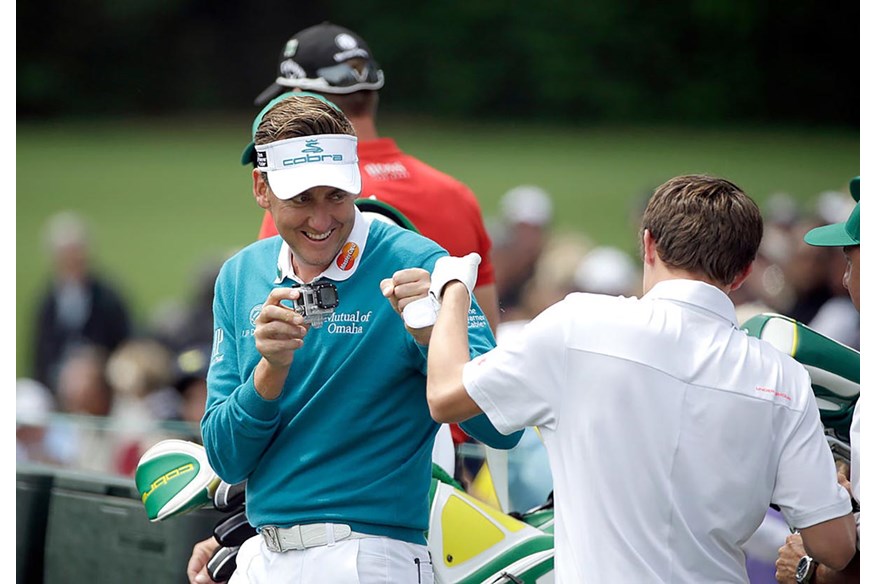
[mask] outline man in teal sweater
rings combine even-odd
[[[208,377],[207,405],[201,428],[210,464],[222,479],[232,484],[247,479],[247,518],[261,533],[241,546],[232,582],[431,582],[431,560],[425,545],[432,448],[438,425],[430,416],[425,393],[426,354],[431,327],[412,328],[401,317],[409,303],[427,297],[434,262],[447,253],[435,243],[412,232],[364,217],[353,204],[361,186],[353,127],[341,112],[317,97],[301,96],[280,101],[266,113],[255,135],[258,166],[253,172],[253,191],[259,206],[270,211],[281,235],[252,244],[227,261],[217,278],[214,305],[214,349]],[[292,306],[301,297],[301,285],[335,284],[338,306],[311,325]],[[475,302],[469,316],[469,338],[472,356],[488,351],[495,343],[484,315]],[[491,447],[511,448],[521,433],[503,436],[482,416],[464,429]]]

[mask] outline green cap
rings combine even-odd
[[[252,133],[253,139],[244,149],[241,156],[241,165],[255,165],[255,150],[254,137],[257,130],[265,115],[278,103],[292,97],[296,97],[307,96],[316,98],[331,106],[338,111],[341,111],[339,107],[320,94],[303,91],[291,91],[282,94],[273,99],[265,105],[255,118],[252,125]]]
[[[829,247],[843,247],[860,245],[860,195],[859,188],[860,176],[850,180],[850,189],[852,196],[857,203],[847,220],[843,223],[837,223],[811,229],[804,237],[804,241],[812,246]]]

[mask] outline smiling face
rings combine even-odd
[[[310,281],[329,267],[352,232],[355,219],[355,195],[333,187],[320,186],[311,188],[287,200],[278,199],[258,170],[253,170],[253,192],[259,205],[270,212],[280,235],[292,249],[295,272],[305,283]]]

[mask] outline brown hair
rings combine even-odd
[[[655,241],[658,255],[667,266],[705,276],[710,280],[721,285],[729,285],[755,258],[763,233],[763,222],[757,205],[738,186],[724,179],[703,175],[685,175],[671,179],[656,189],[645,210],[642,220],[641,232],[647,229]]]
[[[341,134],[356,135],[352,125],[340,110],[323,100],[312,96],[292,96],[279,102],[266,113],[258,127],[254,137],[255,144],[261,145],[291,138],[324,134]]]

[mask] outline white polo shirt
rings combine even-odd
[[[574,293],[536,317],[517,338],[466,365],[463,385],[501,433],[539,425],[549,454],[555,491],[557,583],[613,582],[748,582],[742,545],[762,523],[770,501],[779,505],[790,524],[802,528],[851,512],[848,494],[837,483],[834,463],[825,439],[806,370],[793,359],[738,329],[732,302],[721,290],[700,281],[674,280],[661,282],[641,299]]]

